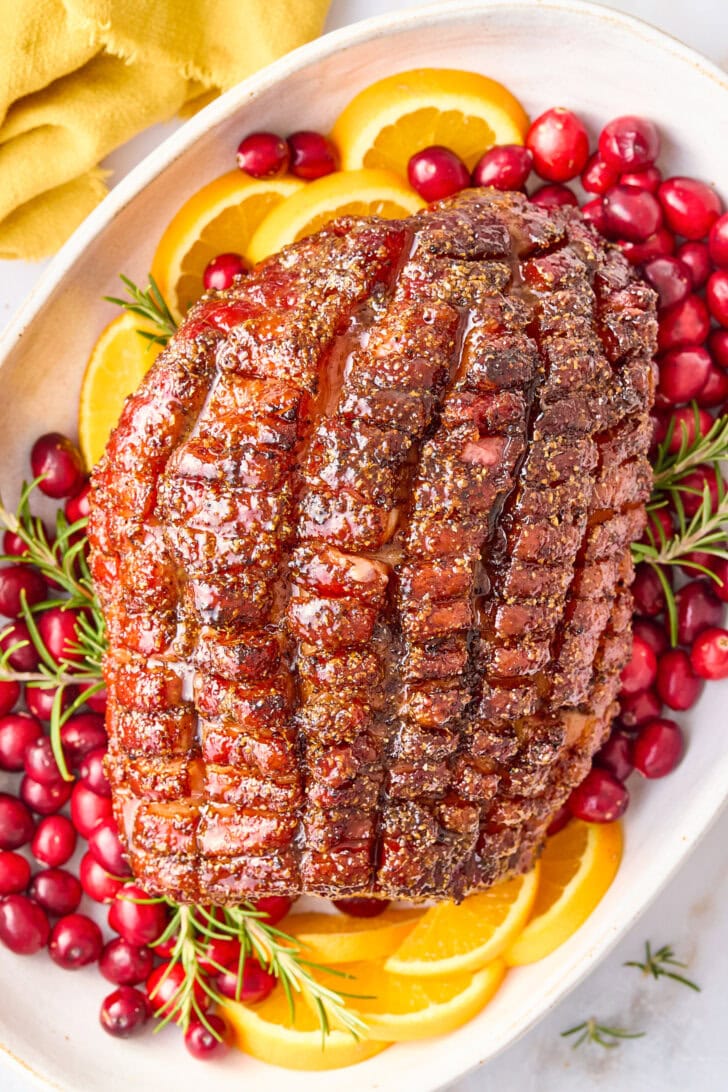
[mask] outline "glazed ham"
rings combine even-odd
[[[472,189],[403,221],[344,219],[268,260],[229,290],[198,302],[127,406],[95,475],[90,529],[93,573],[108,627],[109,757],[115,812],[134,873],[147,888],[182,901],[228,904],[267,894],[457,899],[531,865],[551,816],[585,775],[609,728],[631,639],[630,544],[644,528],[656,325],[654,294],[572,209],[538,209],[518,194]]]

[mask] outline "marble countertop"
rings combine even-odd
[[[494,1060],[452,1086],[454,1092],[481,1092],[495,1088],[510,1092],[693,1092],[724,1092],[728,1087],[728,990],[728,854],[728,814],[724,813],[684,866],[624,940],[590,976],[528,1034]],[[725,0],[633,0],[606,5],[636,15],[673,34],[728,69],[728,11]],[[702,987],[699,994],[665,978],[657,982],[624,965],[625,960],[640,959],[647,939],[656,947],[671,943],[678,957],[690,964],[686,973]],[[587,1043],[575,1051],[559,1033],[593,1015],[606,1024],[646,1032],[643,1038],[624,1042],[611,1051]],[[45,263],[28,264],[0,262],[0,326],[5,324],[40,275]],[[326,29],[333,29],[381,12],[420,6],[419,0],[333,0]],[[140,135],[108,160],[118,179],[178,124],[171,122]],[[35,1084],[0,1062],[1,1092],[27,1092]],[[705,727],[725,731],[724,724]]]

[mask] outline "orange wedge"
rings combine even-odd
[[[341,113],[333,128],[332,137],[340,152],[342,167],[347,170],[364,167],[388,169],[406,178],[408,160],[414,153],[434,144],[444,145],[456,152],[471,170],[482,154],[495,144],[522,144],[528,127],[528,118],[521,104],[502,84],[480,74],[452,69],[424,68],[402,72],[373,83],[358,94]]]
[[[81,449],[88,469],[92,468],[101,457],[112,430],[118,422],[126,397],[136,389],[163,347],[143,337],[138,331],[153,329],[136,315],[125,312],[107,326],[94,346],[83,377],[79,406],[78,431]]]
[[[388,909],[376,917],[367,919],[343,914],[305,913],[291,915],[286,921],[286,928],[304,947],[302,954],[306,959],[326,965],[384,959],[394,951],[422,917],[423,911],[414,909],[408,910]]]
[[[532,918],[521,934],[506,951],[504,957],[509,965],[528,964],[544,958],[558,947],[580,927],[601,900],[614,879],[621,859],[623,841],[620,823],[589,824],[573,819],[564,829],[547,841],[541,860],[541,879]]]
[[[424,202],[399,176],[379,169],[335,172],[314,181],[273,208],[257,229],[246,250],[246,257],[254,264],[276,252],[283,247],[319,230],[332,219],[343,215],[379,216],[388,219],[404,217],[424,207]]]
[[[449,902],[438,904],[427,910],[419,922],[385,964],[387,971],[401,975],[450,977],[477,971],[508,947],[525,925],[536,899],[539,879],[538,864],[530,873],[497,884],[485,891],[468,897],[459,905]]]
[[[248,244],[258,225],[276,205],[302,187],[305,183],[294,177],[255,179],[237,170],[217,178],[194,194],[179,210],[164,232],[152,261],[151,272],[176,319],[180,320],[203,291],[203,273],[210,260],[218,254],[232,252],[246,256]]]

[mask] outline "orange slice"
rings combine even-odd
[[[203,291],[203,273],[209,261],[219,253],[235,252],[245,256],[249,242],[258,225],[277,204],[305,185],[300,179],[289,176],[257,180],[237,170],[217,178],[194,194],[178,211],[163,234],[152,261],[151,272],[175,317],[179,321]]]
[[[302,954],[306,959],[326,965],[384,959],[393,952],[422,917],[423,911],[414,909],[406,910],[387,909],[377,917],[367,919],[344,914],[304,913],[291,915],[286,921],[286,930],[298,939],[304,947]]]
[[[88,469],[92,468],[101,457],[112,430],[118,422],[126,397],[136,389],[163,347],[141,336],[139,330],[152,330],[151,326],[135,315],[125,312],[112,321],[104,330],[93,349],[83,377],[79,406],[78,431],[81,449]]]
[[[467,897],[460,905],[449,902],[438,904],[427,910],[419,922],[385,964],[387,971],[401,975],[427,976],[452,976],[477,971],[508,947],[523,928],[530,914],[536,898],[539,880],[538,864],[530,873],[496,884],[487,891]]]
[[[424,207],[424,202],[402,179],[388,171],[378,170],[356,170],[335,172],[314,181],[276,206],[259,226],[248,246],[246,256],[254,264],[276,252],[283,247],[319,230],[332,219],[344,215],[379,216],[388,219],[404,217]]]
[[[340,151],[342,167],[348,170],[364,167],[388,169],[406,178],[408,160],[414,153],[434,144],[444,145],[457,153],[471,170],[482,154],[495,144],[522,144],[528,127],[528,118],[521,104],[502,84],[480,74],[452,69],[424,68],[402,72],[378,81],[361,91],[342,112],[333,127],[332,138]]]
[[[573,819],[564,829],[547,841],[541,860],[541,879],[532,918],[521,934],[506,951],[505,958],[509,965],[528,964],[544,958],[557,948],[581,926],[604,896],[615,876],[621,859],[623,841],[620,823],[589,824]]]

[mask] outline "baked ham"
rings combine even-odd
[[[465,192],[403,221],[344,218],[266,261],[226,292],[208,295],[196,304],[125,409],[94,477],[90,532],[93,574],[108,627],[109,759],[115,813],[134,874],[149,890],[182,900],[226,905],[269,894],[455,899],[532,865],[551,817],[586,774],[613,718],[620,673],[631,647],[630,543],[643,532],[651,475],[648,461],[656,324],[654,294],[573,209],[542,209],[519,194],[480,189]]]

